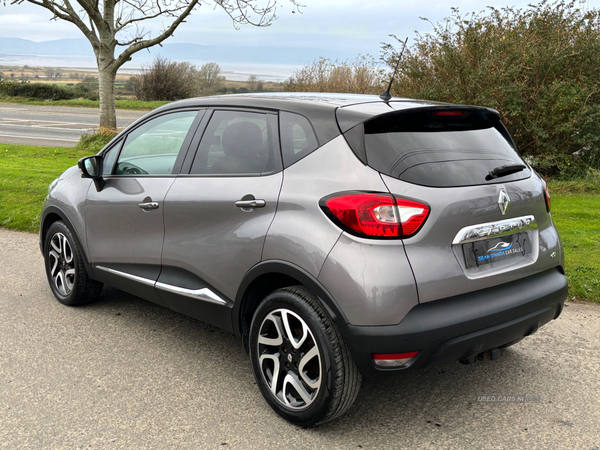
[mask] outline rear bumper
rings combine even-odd
[[[530,335],[540,327],[559,316],[562,311],[568,288],[566,277],[556,268],[510,283],[479,291],[418,305],[411,309],[399,324],[391,326],[356,326],[349,324],[340,329],[356,364],[361,373],[366,376],[410,370],[451,361],[467,359],[482,352],[503,345],[520,337]],[[401,368],[380,368],[373,363],[372,353],[403,353],[419,350],[418,355]]]

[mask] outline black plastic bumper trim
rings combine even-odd
[[[510,342],[522,336],[526,336],[560,315],[567,295],[567,280],[555,267],[550,270],[506,284],[458,296],[417,305],[404,318],[399,324],[391,326],[356,326],[349,324],[340,329],[358,368],[364,376],[409,370],[446,362],[463,359]],[[372,353],[401,353],[419,350],[419,354],[404,367],[391,369],[376,367],[372,360]]]

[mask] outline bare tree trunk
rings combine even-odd
[[[100,111],[100,127],[115,130],[117,130],[115,100],[115,88],[114,88],[116,76],[116,72],[106,68],[104,70],[100,70],[99,75],[99,89]]]

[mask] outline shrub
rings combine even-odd
[[[91,153],[97,153],[116,136],[119,132],[105,128],[100,128],[100,130],[94,133],[90,134],[86,134],[82,135],[76,147],[78,151],[79,150]]]
[[[546,176],[583,174],[588,167],[600,168],[600,10],[581,10],[576,1],[543,1],[523,9],[490,7],[485,11],[463,15],[454,7],[451,16],[434,25],[431,33],[417,36],[414,46],[407,49],[393,93],[400,96],[456,103],[484,105],[499,110],[520,151],[537,170]],[[390,66],[395,64],[397,53],[392,44],[385,44],[383,58]]]
[[[139,100],[148,101],[170,101],[197,96],[199,91],[198,86],[198,72],[195,66],[186,62],[176,62],[157,56],[151,65],[142,69],[141,75],[135,77],[134,86],[135,95]]]
[[[332,62],[326,58],[321,58],[298,70],[284,83],[284,90],[298,92],[331,92],[346,93],[379,94],[384,90],[384,71],[378,66],[373,58],[367,55],[358,57],[353,62]]]
[[[199,91],[201,95],[214,95],[222,86],[225,77],[221,76],[221,69],[219,65],[215,63],[207,63],[202,65],[198,74]]]
[[[86,76],[81,82],[76,85],[74,90],[79,98],[83,98],[88,100],[99,101],[99,93],[98,91],[99,87],[99,83],[96,77]]]
[[[3,81],[4,82],[0,82],[0,94],[13,97],[21,97],[48,100],[68,100],[78,97],[72,89],[71,89],[50,84],[36,83]]]
[[[260,79],[259,79],[257,75],[252,74],[247,78],[248,90],[250,92],[262,92],[264,89],[264,81]]]

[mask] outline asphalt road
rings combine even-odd
[[[216,448],[369,449],[411,448],[600,449],[600,306],[569,304],[561,317],[511,349],[506,350],[498,361],[483,361],[467,366],[455,363],[393,378],[365,380],[354,407],[339,420],[310,431],[285,423],[269,409],[255,386],[248,360],[237,338],[194,320],[113,289],[105,288],[102,301],[86,307],[68,308],[55,301],[47,286],[36,235],[0,230],[0,443],[0,449],[193,449]],[[482,394],[510,401],[509,396],[528,396],[529,402],[477,402]]]
[[[64,107],[58,106],[40,106],[0,103],[0,143],[46,146],[67,147],[74,147],[82,134],[92,132],[99,127],[99,109],[93,108]],[[117,110],[117,127],[125,127],[147,112]]]

